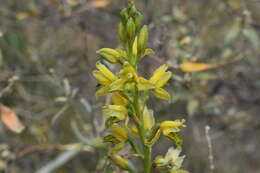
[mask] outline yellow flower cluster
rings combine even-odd
[[[121,16],[121,23],[119,24],[118,31],[122,46],[121,49],[102,48],[96,52],[107,62],[113,64],[119,64],[121,68],[117,73],[113,73],[107,66],[99,61],[95,64],[97,69],[93,71],[93,76],[97,79],[99,88],[96,93],[96,97],[107,94],[111,95],[112,100],[112,104],[105,105],[101,111],[106,118],[107,135],[104,137],[104,141],[112,144],[108,153],[108,157],[112,163],[116,165],[120,168],[132,173],[137,172],[131,164],[120,152],[126,148],[126,143],[131,146],[132,153],[143,161],[143,173],[151,173],[151,167],[153,162],[151,158],[152,145],[158,140],[161,133],[173,141],[179,149],[181,143],[181,139],[178,133],[185,122],[184,120],[166,121],[157,124],[154,117],[153,111],[147,108],[146,102],[151,92],[157,98],[170,101],[170,94],[163,88],[171,78],[172,73],[168,71],[168,66],[165,64],[156,69],[151,77],[147,79],[139,75],[137,71],[140,59],[153,53],[153,49],[146,48],[148,40],[148,30],[147,26],[141,26],[142,16],[136,9],[132,2],[129,7],[122,10],[120,14]],[[138,143],[141,143],[142,148],[139,148]],[[158,168],[162,167],[162,164],[158,164]]]
[[[106,94],[114,93],[116,98],[117,97],[121,97],[115,99],[125,99],[120,92],[129,91],[130,91],[136,88],[140,91],[144,91],[151,90],[154,95],[158,98],[168,100],[170,100],[170,96],[168,92],[162,88],[168,81],[171,77],[171,72],[166,72],[167,68],[169,67],[165,64],[158,68],[154,73],[152,77],[148,80],[143,77],[138,76],[138,75],[135,68],[127,61],[125,61],[123,65],[123,68],[119,71],[118,75],[113,74],[105,65],[100,62],[95,63],[98,70],[94,70],[93,73],[94,77],[98,80],[99,84],[103,87],[97,91],[96,94],[97,97]]]

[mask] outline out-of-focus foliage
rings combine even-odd
[[[43,1],[23,0],[1,0],[0,10],[0,103],[14,111],[25,128],[21,134],[17,135],[7,129],[4,123],[0,122],[0,170],[13,173],[23,172],[27,173],[51,169],[52,164],[54,171],[60,173],[73,172],[102,172],[107,163],[104,157],[105,151],[95,148],[103,148],[101,138],[104,128],[104,120],[99,116],[101,103],[109,102],[110,98],[104,98],[97,103],[95,99],[95,80],[90,76],[98,57],[94,51],[102,47],[115,47],[120,39],[115,37],[119,20],[119,10],[127,4],[123,0],[47,0]],[[136,3],[140,10],[144,12],[144,21],[149,26],[151,42],[150,46],[157,53],[142,61],[143,67],[140,72],[147,76],[162,63],[167,62],[173,72],[173,76],[170,83],[167,87],[173,97],[170,105],[153,100],[148,103],[155,109],[154,114],[161,120],[183,118],[188,119],[187,128],[183,131],[185,160],[185,169],[193,173],[205,173],[210,171],[209,151],[204,129],[205,125],[209,125],[212,129],[208,132],[211,138],[213,154],[214,172],[229,173],[243,172],[256,173],[260,171],[258,149],[260,145],[260,119],[258,115],[260,111],[260,73],[259,68],[260,64],[259,41],[260,16],[259,12],[260,4],[257,0],[151,0],[141,0]],[[204,71],[184,72],[181,67],[182,63],[203,64],[215,66]],[[170,144],[169,140],[164,140],[156,146],[154,155],[163,155]],[[15,76],[19,79],[10,84],[10,79]],[[115,66],[108,66],[113,70]]]

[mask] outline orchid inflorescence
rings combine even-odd
[[[163,88],[171,77],[172,73],[167,71],[168,66],[165,64],[157,68],[150,79],[139,76],[137,71],[139,61],[144,57],[153,53],[153,49],[146,48],[148,40],[148,29],[146,25],[142,26],[142,15],[135,7],[134,3],[130,2],[128,8],[124,8],[120,13],[121,19],[118,29],[119,36],[121,41],[121,49],[102,48],[96,52],[108,62],[112,64],[120,64],[122,68],[119,72],[115,74],[109,70],[107,66],[98,61],[96,65],[97,70],[93,70],[93,75],[98,81],[99,90],[96,93],[96,97],[107,94],[111,95],[112,104],[105,105],[102,110],[103,114],[106,118],[105,125],[107,129],[107,134],[104,138],[104,141],[110,143],[108,153],[108,157],[112,163],[122,169],[132,173],[137,172],[128,159],[130,157],[136,157],[142,159],[143,173],[150,173],[153,166],[159,169],[165,170],[171,173],[176,173],[187,172],[180,169],[184,156],[179,157],[182,141],[178,133],[184,125],[185,120],[165,121],[161,123],[156,123],[152,110],[149,110],[146,103],[151,92],[158,99],[171,100],[170,94]],[[158,140],[161,134],[167,137],[173,141],[176,147],[169,149],[165,157],[161,156],[157,156],[153,162],[151,155],[152,147]],[[127,154],[122,154],[122,151],[127,149],[128,144],[132,150]]]

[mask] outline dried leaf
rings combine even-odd
[[[13,111],[9,108],[5,106],[1,106],[0,109],[0,117],[1,121],[5,124],[7,128],[16,133],[21,133],[25,127],[24,126],[20,121],[16,115],[14,111]]]
[[[191,62],[185,62],[181,64],[180,67],[182,71],[187,72],[196,72],[206,70],[212,67],[210,64],[199,63]]]
[[[91,7],[98,8],[103,8],[107,6],[110,2],[112,0],[95,0],[91,2],[90,5]]]

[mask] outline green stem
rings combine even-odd
[[[130,168],[128,170],[129,173],[136,173],[136,171],[134,169]]]
[[[130,136],[128,140],[132,148],[137,154],[142,155],[141,152],[134,141]]]
[[[147,145],[146,144],[146,135],[144,127],[143,110],[142,112],[140,111],[139,98],[139,93],[137,88],[135,89],[134,100],[134,106],[137,116],[141,121],[141,123],[139,124],[137,124],[139,133],[141,140],[141,141],[143,148],[143,156],[144,154],[143,162],[144,168],[143,173],[150,173],[151,169],[151,147]]]

